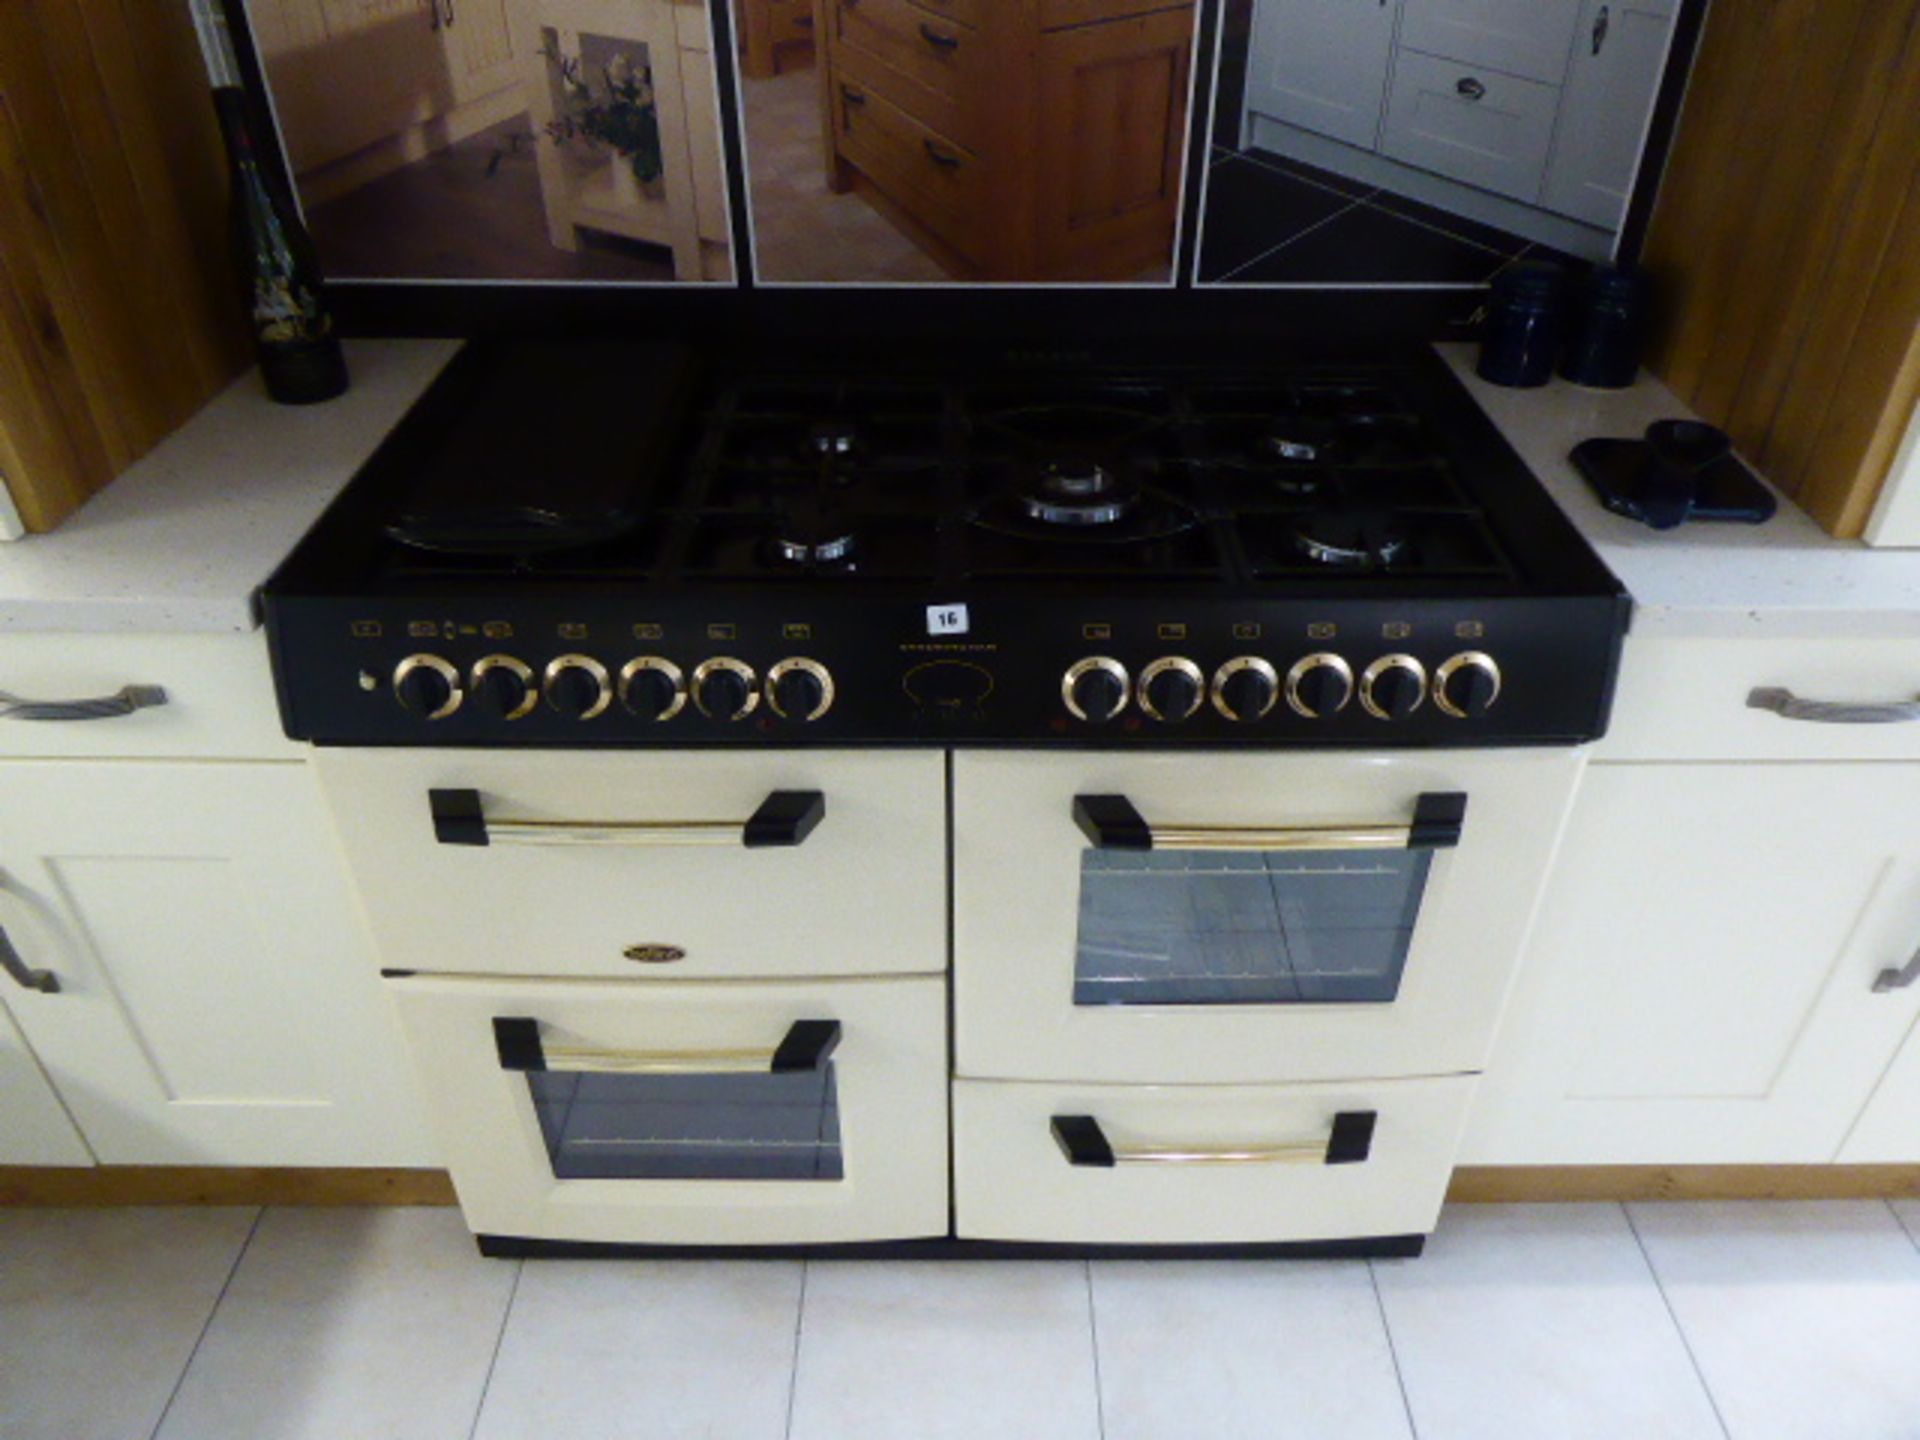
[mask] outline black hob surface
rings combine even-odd
[[[1602,731],[1628,606],[1618,586],[1437,358],[1274,364],[703,364],[670,347],[574,343],[468,347],[269,582],[264,602],[289,734],[327,743],[528,745],[953,743],[1475,745],[1574,742]]]

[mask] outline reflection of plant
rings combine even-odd
[[[650,71],[643,67],[637,71],[624,53],[618,53],[601,69],[601,85],[598,89],[583,78],[580,59],[560,54],[555,46],[541,52],[557,71],[564,94],[566,112],[547,124],[547,132],[559,144],[579,138],[608,147],[627,160],[636,179],[644,184],[656,180],[662,173],[662,156]]]

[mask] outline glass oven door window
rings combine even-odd
[[[1431,864],[1431,850],[1296,851],[1249,854],[1177,850],[1131,851],[1088,849],[1082,857],[1074,990],[1075,1005],[1248,1005],[1392,1002],[1397,995]]]
[[[813,1070],[784,1073],[639,1074],[533,1070],[526,1076],[555,1178],[565,1179],[838,1181],[844,1176],[833,1064]]]

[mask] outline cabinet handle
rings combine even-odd
[[[923,139],[923,145],[928,158],[937,165],[950,171],[959,169],[963,163],[960,157],[946,152],[930,139]]]
[[[129,684],[111,696],[88,699],[47,701],[33,701],[0,691],[0,718],[36,721],[75,721],[104,719],[128,715],[139,709],[168,704],[166,691],[160,686]]]
[[[1419,796],[1411,823],[1362,826],[1302,827],[1239,827],[1148,824],[1125,795],[1076,795],[1071,812],[1076,823],[1096,848],[1114,850],[1174,849],[1242,852],[1456,848],[1462,835],[1467,796],[1461,793],[1431,792]]]
[[[1883,969],[1874,980],[1872,990],[1876,993],[1885,993],[1908,988],[1920,980],[1920,950],[1916,950],[1915,954],[1903,967]]]
[[[1592,55],[1597,57],[1601,54],[1610,30],[1610,6],[1603,5],[1598,12],[1592,31]]]
[[[927,22],[921,22],[918,27],[920,35],[926,43],[942,51],[951,52],[957,49],[961,43],[958,37],[937,32]]]
[[[522,1017],[494,1017],[493,1022],[497,1055],[503,1069],[525,1072],[550,1071],[631,1074],[788,1073],[819,1072],[841,1040],[841,1023],[830,1020],[802,1020],[794,1022],[776,1047],[721,1048],[650,1052],[544,1044],[537,1019]]]
[[[1051,1132],[1072,1166],[1086,1168],[1108,1168],[1128,1164],[1207,1165],[1310,1164],[1338,1165],[1364,1162],[1368,1158],[1378,1112],[1352,1111],[1336,1113],[1328,1137],[1315,1141],[1221,1147],[1160,1145],[1112,1146],[1095,1116],[1067,1115],[1051,1117]]]
[[[1907,723],[1920,721],[1920,700],[1904,702],[1880,703],[1828,702],[1798,698],[1786,688],[1766,687],[1753,689],[1747,699],[1747,707],[1771,712],[1789,720],[1819,723],[1863,724]]]
[[[442,28],[442,20],[440,4],[440,0],[428,0],[429,22],[430,31],[437,32]]]
[[[687,821],[642,821],[488,820],[478,791],[469,789],[432,789],[429,798],[435,838],[443,845],[647,846],[742,845],[747,848],[795,847],[803,842],[825,816],[824,794],[819,791],[775,791],[745,820]]]
[[[865,106],[867,98],[863,93],[843,84],[840,88],[844,104],[856,108]]]
[[[455,22],[455,0],[444,0],[444,24],[446,28],[451,29]]]
[[[60,993],[61,986],[57,976],[49,970],[31,968],[22,958],[4,928],[0,928],[0,968],[22,988],[49,994]]]
[[[1456,85],[1456,92],[1461,96],[1471,101],[1478,101],[1484,98],[1487,92],[1484,84],[1476,79],[1470,77],[1466,77],[1459,80]]]

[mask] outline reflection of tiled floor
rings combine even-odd
[[[1482,284],[1519,258],[1552,259],[1576,266],[1581,262],[1504,231],[1263,151],[1236,152],[1215,149],[1210,164],[1199,271],[1201,283],[1436,284]]]
[[[511,119],[308,211],[306,218],[330,277],[660,281],[674,280],[671,255],[663,248],[606,236],[588,235],[578,253],[559,250],[549,242],[528,120],[523,116]]]
[[[768,80],[742,79],[758,278],[765,281],[937,283],[951,279],[944,269],[856,194],[835,194],[827,189],[818,77],[812,69],[794,69]]]

